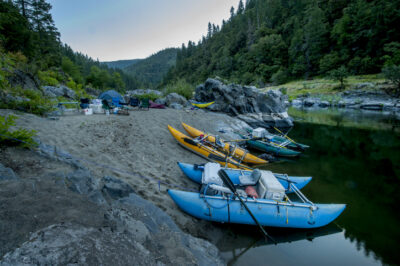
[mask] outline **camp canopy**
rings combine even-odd
[[[113,98],[118,98],[120,102],[125,103],[125,102],[123,98],[117,91],[113,90],[109,90],[105,92],[104,92],[101,94],[100,94],[99,98],[102,99],[108,100],[112,101]]]

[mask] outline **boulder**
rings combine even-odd
[[[294,99],[293,101],[292,99],[291,105],[296,107],[300,107],[303,106],[303,101],[299,99]]]
[[[196,101],[203,102],[207,102],[214,101],[215,103],[207,108],[210,109],[208,110],[228,113],[232,115],[237,116],[246,122],[250,121],[251,124],[266,127],[269,125],[283,125],[284,127],[288,127],[293,124],[287,113],[287,96],[283,94],[278,90],[269,90],[265,92],[260,92],[255,86],[243,86],[236,84],[231,84],[227,85],[219,80],[208,78],[204,84],[201,84],[196,87],[194,97]],[[265,121],[261,119],[267,119]]]
[[[159,98],[155,100],[155,103],[159,104],[166,105],[166,98]]]
[[[183,109],[183,106],[181,104],[175,103],[171,103],[169,106],[169,107],[174,109],[181,110]]]
[[[43,92],[45,95],[46,96],[53,98],[62,96],[70,99],[75,99],[76,97],[76,93],[71,89],[66,86],[62,85],[61,85],[57,87],[51,86],[43,86]]]
[[[179,104],[183,106],[187,106],[188,104],[188,102],[185,97],[182,96],[176,93],[169,93],[165,98],[167,106],[169,106],[174,103],[175,103]]]
[[[310,107],[314,106],[317,102],[315,99],[311,98],[308,98],[303,101],[303,105],[306,107]]]
[[[331,106],[331,104],[327,101],[323,101],[319,102],[318,106],[322,108],[325,108]]]

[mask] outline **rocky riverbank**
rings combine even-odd
[[[390,95],[381,89],[356,89],[354,90],[349,90],[328,95],[303,95],[291,101],[290,104],[295,107],[318,108],[327,108],[329,107],[344,108],[366,110],[385,111],[400,112],[400,99]]]

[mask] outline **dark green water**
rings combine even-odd
[[[225,259],[232,265],[374,265],[388,264],[400,265],[400,151],[400,133],[392,130],[380,130],[373,126],[366,128],[325,125],[303,122],[297,122],[289,135],[298,141],[312,146],[300,159],[271,165],[267,169],[277,172],[293,175],[313,176],[313,180],[301,191],[313,202],[326,203],[347,203],[347,208],[333,224],[317,230],[294,230],[267,228],[269,233],[275,237],[279,243],[275,245],[261,240],[256,227],[235,226],[229,225],[228,236],[219,245]],[[369,122],[374,126],[374,119]]]

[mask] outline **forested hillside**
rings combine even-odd
[[[175,66],[177,52],[178,48],[168,48],[154,54],[147,58],[139,61],[124,68],[125,72],[133,76],[137,79],[143,84],[147,87],[154,87],[160,83],[165,75],[171,67]]]
[[[127,60],[108,61],[105,61],[101,63],[104,64],[108,66],[110,68],[123,69],[127,67],[137,63],[143,59],[129,59]]]
[[[60,34],[57,29],[50,13],[51,5],[44,0],[15,0],[11,1],[0,1],[0,48],[2,77],[15,75],[15,71],[21,71],[38,79],[41,86],[48,85],[54,86],[65,85],[76,91],[80,95],[84,95],[88,86],[93,89],[102,90],[112,88],[121,91],[128,89],[135,89],[140,86],[139,82],[132,77],[117,69],[111,69],[85,55],[75,52],[66,44],[60,43]],[[0,81],[2,90],[12,91],[14,95],[27,97],[28,92],[12,88],[3,77]]]
[[[371,0],[247,0],[245,4],[241,1],[236,9],[232,7],[230,19],[223,22],[221,27],[209,24],[207,34],[197,44],[191,41],[178,51],[176,66],[170,70],[164,81],[165,85],[183,79],[192,84],[203,81],[210,76],[218,76],[234,82],[261,85],[272,82],[279,84],[291,79],[300,78],[306,79],[318,75],[325,75],[331,71],[341,67],[352,74],[379,73],[385,64],[400,64],[400,33],[397,29],[400,24],[400,0]]]

